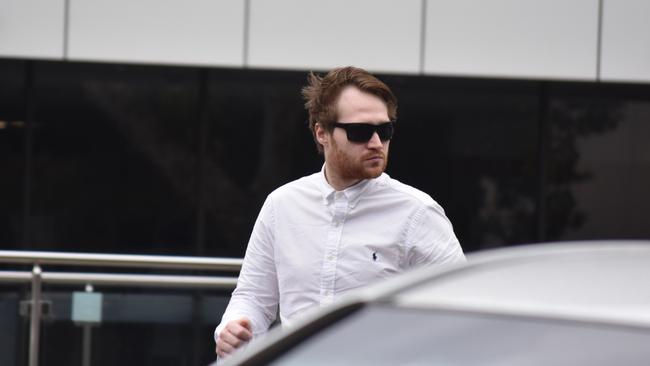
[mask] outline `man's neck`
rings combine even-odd
[[[326,163],[325,168],[325,177],[329,185],[337,191],[341,191],[354,185],[362,181],[364,179],[344,179],[339,176],[334,170],[329,168]]]

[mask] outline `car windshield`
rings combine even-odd
[[[402,308],[384,304],[366,307],[306,340],[272,362],[274,366],[315,365],[516,365],[637,365],[646,363],[650,356],[650,329],[534,318],[446,311]]]

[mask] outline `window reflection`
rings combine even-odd
[[[551,137],[548,192],[548,223],[547,230],[549,238],[567,240],[622,238],[650,238],[650,231],[643,212],[650,206],[650,199],[644,190],[650,183],[650,162],[647,138],[650,134],[650,126],[647,122],[650,114],[650,101],[644,92],[638,93],[636,87],[622,86],[602,86],[603,90],[597,95],[590,95],[589,90],[572,88],[561,89],[551,105],[551,117],[549,125]]]
[[[467,251],[536,241],[536,225],[538,181],[537,163],[539,158],[538,129],[538,89],[534,83],[442,79],[431,78],[416,87],[405,81],[397,92],[400,97],[400,116],[390,169],[394,176],[427,192],[444,207],[466,252]]]

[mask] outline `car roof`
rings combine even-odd
[[[434,273],[429,278],[402,288],[383,298],[400,306],[416,308],[440,308],[520,315],[560,318],[599,322],[612,322],[629,325],[650,326],[650,242],[636,241],[605,241],[601,242],[578,242],[547,244],[542,246],[530,246],[485,252],[469,256],[467,265],[448,272]]]

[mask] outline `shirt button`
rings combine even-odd
[[[334,260],[334,256],[330,255],[328,257],[327,255],[327,260],[332,261]]]

